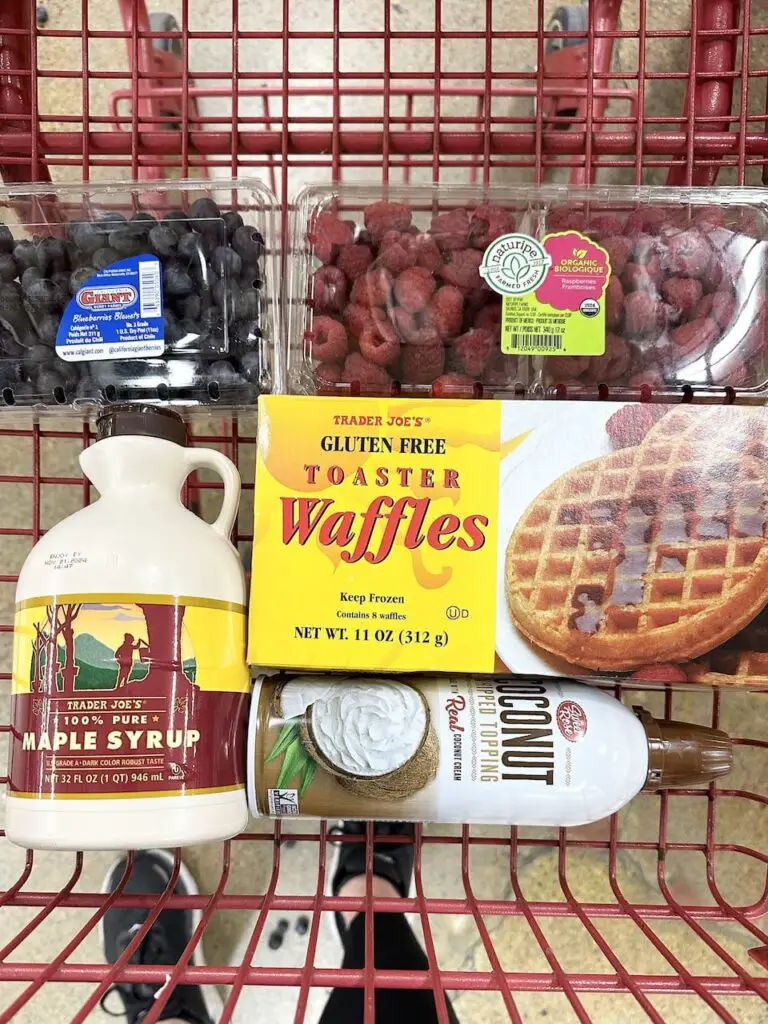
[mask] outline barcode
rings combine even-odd
[[[152,260],[150,261],[142,261],[139,265],[139,278],[140,312],[141,317],[158,317],[162,316],[160,277],[160,261]]]
[[[268,802],[269,814],[272,816],[290,816],[299,814],[298,797],[298,791],[295,789],[268,789]]]
[[[543,335],[535,334],[520,334],[511,336],[510,341],[513,348],[524,351],[560,351],[563,346],[563,336],[554,334]]]

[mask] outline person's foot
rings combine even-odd
[[[413,871],[415,825],[405,822],[373,822],[373,874],[375,879],[382,879],[392,887],[394,893],[404,897],[408,895]],[[366,837],[367,823],[363,821],[344,820],[329,830],[330,835],[356,836],[358,841],[348,840],[336,843],[337,859],[331,885],[332,895],[339,895],[344,888],[346,895],[357,895],[354,880],[365,876],[366,862]],[[335,916],[340,933],[344,931],[346,926],[344,918],[338,912]],[[384,837],[393,837],[385,841],[378,841]],[[396,841],[394,837],[401,837],[401,841]]]
[[[171,966],[177,963],[200,920],[201,912],[164,908],[130,960],[132,964],[165,965]],[[159,897],[165,890],[173,872],[174,857],[163,849],[136,852],[131,874],[123,890],[123,894],[139,894]],[[101,923],[105,959],[109,964],[117,961],[147,918],[150,910],[131,907],[114,907],[107,911]],[[217,1009],[207,1006],[203,989],[193,985],[180,985],[174,989],[164,1007],[161,1019],[178,1018],[193,1024],[213,1024]],[[102,999],[102,1009],[114,1016],[119,1016],[105,1003],[114,991],[122,998],[125,1016],[131,1024],[141,1022],[151,1008],[161,984],[117,982]],[[114,892],[123,876],[128,856],[123,854],[111,867],[102,886],[102,893]],[[174,894],[193,895],[199,891],[192,875],[182,862]],[[189,963],[200,965],[203,961],[199,944]]]

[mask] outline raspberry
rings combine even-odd
[[[552,207],[548,212],[546,224],[548,232],[564,232],[570,230],[580,230],[583,228],[585,219],[583,211],[578,210],[569,205]]]
[[[622,285],[618,277],[611,277],[607,286],[605,296],[605,320],[607,329],[613,329],[619,324],[622,315],[624,296]]]
[[[423,268],[415,267],[405,271],[395,280],[394,289],[395,298],[399,305],[411,313],[420,312],[426,307],[435,288],[436,283],[432,275]]]
[[[460,398],[475,398],[476,384],[468,375],[456,372],[452,372],[443,375],[434,380],[432,386],[433,397]]]
[[[345,383],[356,384],[366,390],[384,391],[388,393],[391,381],[390,376],[384,368],[371,362],[358,352],[352,352],[346,358],[340,379]]]
[[[712,318],[699,318],[684,324],[671,332],[670,337],[672,342],[687,354],[702,354],[720,334],[720,328]]]
[[[341,248],[337,257],[336,264],[346,275],[349,280],[353,281],[365,273],[373,258],[372,252],[369,246],[357,244],[348,244]]]
[[[660,663],[644,666],[630,675],[630,679],[656,683],[673,684],[688,682],[688,677],[681,666],[669,663]]]
[[[469,226],[469,241],[472,246],[479,249],[484,249],[492,242],[503,235],[514,231],[516,226],[513,216],[503,208],[492,204],[481,204],[475,208]]]
[[[606,430],[612,443],[612,447],[616,450],[637,446],[641,443],[651,428],[668,411],[667,407],[633,403],[622,407],[609,418],[606,423]],[[659,376],[658,383],[663,383]]]
[[[312,275],[311,290],[313,308],[316,314],[339,313],[344,307],[346,302],[347,288],[346,278],[342,271],[331,265],[323,265]]]
[[[416,257],[416,264],[434,274],[441,268],[443,261],[440,251],[436,242],[430,235],[424,234],[414,235],[413,247]]]
[[[633,250],[633,245],[631,240],[623,236],[610,236],[602,239],[600,245],[605,249],[609,256],[611,269],[613,276],[620,277],[623,272],[626,265]]]
[[[631,238],[634,238],[643,232],[643,222],[642,215],[638,210],[628,215],[624,225],[624,234]]]
[[[501,304],[497,302],[491,302],[481,308],[474,318],[474,326],[478,328],[488,329],[495,333],[497,332],[501,322]]]
[[[439,288],[430,299],[425,318],[429,325],[436,329],[441,339],[445,340],[459,334],[462,328],[464,299],[461,291],[454,286],[446,285]]]
[[[588,367],[590,360],[589,356],[557,356],[546,359],[546,369],[552,381],[572,381],[578,378]]]
[[[667,280],[662,284],[661,291],[663,296],[670,305],[686,313],[693,309],[702,297],[702,287],[700,282],[694,279],[673,277]]]
[[[661,273],[658,264],[658,259],[655,255],[647,265],[633,262],[627,263],[621,278],[622,284],[625,292],[644,291],[657,295],[657,285],[661,283]]]
[[[359,339],[360,354],[371,362],[379,366],[385,366],[395,361],[400,353],[400,345],[397,339],[391,338],[385,340],[373,326],[364,330]]]
[[[489,330],[473,328],[455,339],[452,346],[452,353],[453,357],[466,373],[474,377],[478,377],[482,374],[488,363],[491,355],[493,336]]]
[[[321,394],[331,394],[336,390],[334,386],[341,381],[341,368],[338,364],[325,362],[315,367],[314,372],[315,384],[317,392]]]
[[[355,294],[358,284],[360,284],[368,304],[372,306],[385,306],[390,304],[392,299],[392,278],[388,271],[382,268],[374,268],[356,282],[350,297],[355,298]]]
[[[469,242],[470,220],[468,211],[464,208],[460,207],[445,213],[436,215],[432,218],[430,232],[440,249],[444,251],[459,250],[465,248]]]
[[[635,236],[632,240],[632,261],[636,263],[643,264],[647,263],[657,252],[659,243],[657,239],[652,236],[645,233],[642,233]]]
[[[309,240],[316,258],[326,264],[333,262],[341,247],[351,242],[353,237],[353,228],[349,221],[340,221],[334,214],[325,212],[318,215],[309,235]]]
[[[607,237],[621,235],[623,228],[621,221],[615,216],[607,213],[594,215],[590,220],[586,232],[590,237],[601,244],[600,240]]]
[[[719,289],[723,283],[724,277],[722,264],[714,255],[708,268],[700,279],[703,287],[706,292],[715,291]],[[728,288],[730,288],[730,282],[726,282]]]
[[[408,230],[411,224],[412,213],[409,207],[403,204],[390,203],[385,201],[379,201],[364,208],[364,224],[374,241],[380,240],[386,232],[393,230],[402,232]]]
[[[636,291],[626,296],[624,304],[624,323],[626,335],[641,337],[655,334],[661,325],[662,310],[659,302],[646,291]]]
[[[401,340],[407,343],[420,345],[425,344],[435,344],[441,340],[438,331],[422,317],[417,314],[412,314],[403,308],[398,307],[393,310],[392,314],[397,334]]]
[[[328,316],[315,316],[311,331],[311,351],[312,357],[320,362],[332,362],[343,359],[347,355],[348,345],[347,335],[343,324]]]
[[[591,358],[587,369],[582,378],[585,382],[596,383],[611,382],[624,375],[628,368],[631,360],[631,353],[629,345],[622,339],[611,333],[606,334],[606,349],[603,355]]]
[[[726,212],[724,208],[720,206],[711,205],[697,207],[693,216],[693,225],[701,230],[711,230],[725,225],[726,217]]]
[[[731,291],[717,291],[712,296],[713,300],[711,310],[711,317],[718,323],[720,327],[724,329],[728,327],[733,319],[735,311],[735,301]]]
[[[449,262],[443,265],[438,272],[445,282],[461,289],[465,293],[475,288],[481,287],[483,282],[479,274],[479,267],[482,261],[482,253],[473,249],[461,249],[453,252]]]
[[[413,236],[394,232],[387,232],[380,246],[378,258],[378,264],[386,269],[395,277],[416,264],[416,252],[412,241]]]
[[[711,317],[712,308],[714,299],[714,294],[706,294],[697,303],[693,311],[693,317],[694,319]]]
[[[642,222],[644,231],[651,235],[658,235],[666,227],[672,226],[674,222],[674,214],[670,207],[665,206],[657,207],[648,206],[642,212]]]
[[[343,315],[343,319],[350,335],[355,338],[359,338],[363,331],[368,327],[372,327],[374,322],[370,307],[366,305],[349,303],[344,310]]]
[[[445,349],[440,342],[429,345],[409,345],[403,346],[401,357],[401,378],[405,383],[414,384],[427,384],[442,376],[445,364]]]
[[[705,275],[710,265],[712,258],[712,250],[706,237],[699,231],[692,229],[678,232],[669,239],[666,255],[664,262],[666,268],[673,274],[678,274],[690,277],[699,278]]]
[[[400,341],[396,326],[391,320],[387,310],[377,307],[373,307],[372,311],[373,325],[378,334],[385,340],[392,341]]]

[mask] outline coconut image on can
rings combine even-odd
[[[420,691],[406,682],[376,678],[356,679],[335,679],[308,676],[294,678],[277,686],[272,693],[270,716],[282,720],[283,725],[275,743],[266,754],[266,764],[282,756],[283,760],[276,787],[294,786],[300,796],[307,791],[319,768],[348,791],[373,800],[388,801],[401,800],[413,795],[434,780],[438,765],[438,744],[427,701]]]

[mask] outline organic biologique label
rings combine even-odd
[[[13,704],[13,738],[9,788],[12,796],[36,798],[96,798],[164,796],[225,791],[242,786],[242,724],[250,677],[244,660],[245,610],[242,605],[206,599],[118,594],[76,594],[27,599],[16,606],[12,684]]]
[[[554,820],[552,805],[562,795],[566,804],[573,802],[589,773],[599,773],[599,763],[591,769],[587,738],[591,729],[587,713],[577,698],[579,685],[549,681],[410,677],[344,679],[298,675],[279,682],[264,679],[254,712],[259,718],[250,740],[256,744],[254,777],[248,781],[261,812],[276,816],[296,815],[391,818],[413,820],[543,823]]]
[[[502,296],[501,347],[505,353],[525,355],[602,355],[605,351],[605,291],[610,274],[610,263],[608,253],[583,233],[571,230],[547,235],[540,241],[527,234],[513,233],[499,237],[486,249],[479,272],[489,286]]]
[[[64,310],[56,337],[56,354],[65,361],[101,360],[159,356],[165,351],[162,288],[162,268],[159,258],[149,255],[141,255],[117,262],[96,273],[79,288]]]
[[[492,671],[494,664],[494,632],[500,430],[499,404],[399,399],[347,399],[337,404],[298,396],[266,396],[260,406],[249,659],[253,664],[304,667],[338,667]]]

